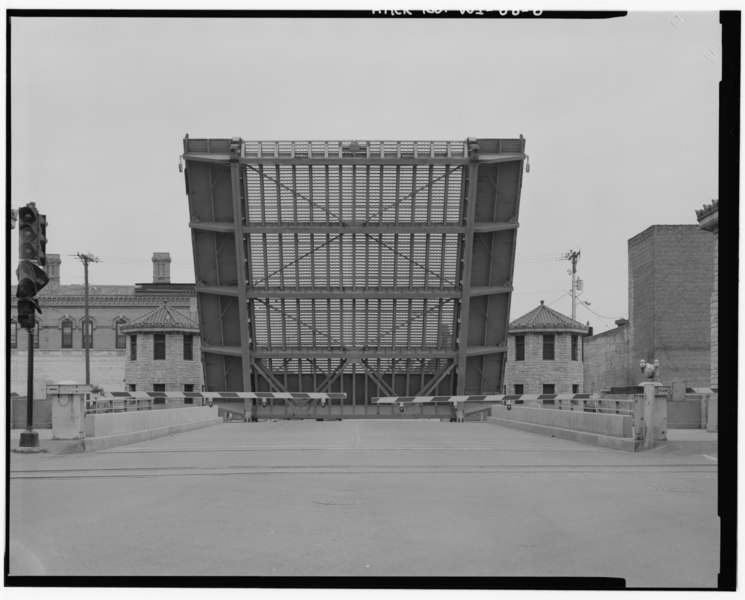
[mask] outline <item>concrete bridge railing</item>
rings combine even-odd
[[[156,438],[220,423],[216,407],[197,407],[123,412],[95,413],[87,414],[85,418],[85,428],[84,445],[86,450],[100,450],[112,447]]]
[[[634,451],[639,445],[635,438],[633,414],[617,414],[606,412],[588,412],[576,410],[562,410],[532,406],[512,406],[498,405],[491,407],[487,422],[499,425],[580,442],[627,451]]]

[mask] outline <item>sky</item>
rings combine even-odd
[[[531,311],[541,302],[571,316],[569,261],[561,259],[571,250],[581,251],[577,273],[584,283],[576,318],[599,332],[612,328],[616,319],[628,316],[627,240],[655,224],[697,224],[694,211],[718,196],[718,84],[721,74],[721,29],[716,12],[672,12],[632,12],[624,18],[601,20],[394,19],[16,18],[11,19],[11,207],[33,202],[48,217],[47,252],[60,254],[62,284],[82,284],[84,268],[74,254],[89,251],[101,260],[90,267],[91,286],[152,282],[152,253],[170,252],[172,282],[194,282],[192,251],[184,179],[178,168],[184,137],[272,140],[372,139],[410,140],[525,137],[531,170],[523,178],[510,320]],[[17,232],[11,231],[11,266],[17,258]]]

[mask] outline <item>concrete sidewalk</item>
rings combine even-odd
[[[83,440],[63,440],[55,439],[51,428],[47,429],[33,429],[39,436],[39,448],[21,448],[19,444],[21,433],[26,431],[26,429],[11,429],[9,435],[10,447],[11,453],[17,453],[32,454],[36,453],[45,454],[67,454],[81,452],[85,452]]]
[[[670,429],[667,433],[667,442],[659,444],[650,451],[662,451],[684,453],[698,453],[705,454],[716,457],[718,456],[718,433],[699,429]]]

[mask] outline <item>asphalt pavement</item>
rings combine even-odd
[[[667,444],[650,451],[633,453],[590,446],[489,424],[430,421],[349,420],[345,421],[270,421],[255,423],[227,423],[98,452],[80,452],[42,436],[42,453],[10,453],[9,575],[144,576],[237,576],[608,577],[623,578],[630,587],[715,588],[719,563],[716,433],[672,431]]]

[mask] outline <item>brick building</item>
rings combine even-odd
[[[711,296],[710,316],[711,322],[711,388],[718,388],[718,250],[715,246],[714,256],[713,275],[713,290]],[[718,200],[714,200],[711,205],[706,205],[700,210],[696,211],[697,218],[700,229],[714,233],[715,245],[718,245],[718,235],[719,231],[718,224]]]
[[[589,331],[588,327],[548,307],[542,301],[539,306],[525,315],[511,322],[509,326],[505,383],[505,392],[511,394],[539,394],[582,393],[584,376],[583,357],[583,338]]]
[[[196,318],[196,297],[194,284],[170,283],[170,256],[166,253],[154,253],[153,258],[153,283],[140,283],[133,285],[93,285],[89,287],[90,347],[90,364],[91,384],[101,386],[107,391],[124,390],[126,339],[120,330],[123,326],[152,311],[165,302],[192,318]],[[36,315],[37,323],[34,338],[34,388],[36,397],[43,397],[45,383],[67,380],[85,383],[85,352],[83,344],[84,320],[84,285],[61,285],[61,260],[59,255],[48,253],[46,269],[51,282],[38,294],[43,313]],[[11,287],[10,316],[8,336],[10,355],[8,379],[12,391],[25,396],[27,387],[27,331],[18,327],[15,288]]]
[[[204,382],[200,351],[200,340],[198,323],[165,304],[121,327],[121,332],[126,338],[125,386],[128,391],[202,391]]]
[[[710,352],[711,328],[710,305],[713,288],[714,242],[713,236],[694,225],[655,225],[629,240],[629,297],[631,370],[633,374],[632,383],[638,383],[638,361],[643,358],[647,360],[659,359],[661,363],[660,380],[668,385],[675,381],[685,381],[689,387],[710,387]]]
[[[585,387],[588,392],[599,391],[597,386],[610,387],[636,385],[640,382],[639,361],[660,359],[660,381],[669,386],[675,381],[684,382],[689,387],[711,387],[712,293],[714,289],[715,247],[714,236],[694,225],[654,225],[628,240],[628,277],[629,323],[617,329],[585,339],[585,356],[586,366]],[[614,351],[615,361],[604,360]]]
[[[605,390],[615,386],[626,385],[620,382],[628,382],[629,375],[632,371],[630,367],[629,342],[629,321],[625,319],[620,319],[615,322],[616,328],[584,338],[584,392],[595,392]],[[635,380],[634,385],[639,382]]]

